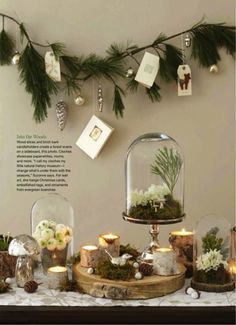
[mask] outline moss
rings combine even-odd
[[[122,256],[122,255],[127,253],[128,254],[132,255],[134,257],[131,259],[135,260],[141,253],[138,251],[133,247],[129,244],[125,245],[121,245],[120,248],[120,256]]]
[[[11,290],[11,288],[9,284],[5,283],[3,279],[0,278],[0,294],[5,293]]]
[[[194,280],[197,282],[212,284],[226,284],[230,282],[231,280],[231,278],[229,272],[226,271],[223,265],[219,265],[221,266],[216,270],[211,270],[207,272],[206,272],[202,270],[195,271],[194,276]]]
[[[142,205],[138,205],[131,207],[129,212],[129,216],[136,219],[153,220],[163,220],[174,219],[179,218],[183,216],[181,205],[178,201],[173,199],[174,198],[170,195],[166,195],[165,197],[166,201],[163,208],[162,209],[158,209],[155,212],[155,208],[149,202],[148,204],[144,206]]]
[[[117,266],[113,265],[110,261],[104,261],[100,263],[99,262],[97,269],[96,268],[96,273],[100,275],[103,279],[104,278],[112,280],[121,280],[125,281],[129,280],[134,277],[135,271],[132,265],[128,263],[122,266]]]
[[[212,250],[221,250],[222,245],[223,241],[223,238],[217,238],[217,233],[219,232],[219,228],[215,227],[211,228],[202,239],[202,244],[203,252],[206,253]]]
[[[9,236],[5,235],[4,237],[4,235],[0,235],[0,251],[8,251],[8,248],[10,243],[13,238]]]

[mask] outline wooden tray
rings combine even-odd
[[[182,264],[178,265],[180,266],[181,273],[177,275],[167,276],[161,276],[155,275],[143,278],[142,280],[118,281],[103,279],[99,276],[93,274],[91,275],[87,273],[87,269],[78,264],[73,267],[73,272],[74,278],[82,289],[86,293],[92,296],[97,297],[115,299],[146,299],[153,298],[161,296],[174,292],[179,289],[183,287],[185,280],[185,274],[186,268]]]

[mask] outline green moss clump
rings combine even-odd
[[[183,216],[181,205],[178,201],[173,199],[174,198],[170,195],[166,195],[165,198],[166,200],[162,209],[157,209],[157,211],[155,211],[155,209],[151,203],[146,204],[145,206],[143,205],[137,205],[130,208],[129,212],[129,216],[136,219],[153,220],[163,220],[174,219],[179,218]]]
[[[4,280],[0,278],[0,294],[6,293],[7,292],[11,290],[11,289],[10,285],[4,282]]]
[[[194,276],[194,280],[197,282],[212,284],[226,284],[230,282],[231,280],[231,278],[229,272],[226,271],[223,264],[221,264],[218,268],[217,270],[211,270],[207,272],[206,272],[203,270],[201,270],[195,271]]]
[[[135,271],[132,265],[128,263],[122,266],[118,266],[114,265],[109,261],[104,261],[100,263],[99,263],[97,268],[96,271],[102,278],[104,278],[112,280],[120,280],[125,281],[129,280],[134,277]]]
[[[132,260],[135,260],[141,253],[138,251],[133,247],[129,244],[125,245],[121,245],[120,248],[120,256],[122,256],[122,255],[127,253],[128,254],[132,255],[133,259],[132,257]]]
[[[0,251],[8,251],[8,248],[10,243],[13,238],[9,236],[5,235],[4,237],[4,235],[0,235]]]

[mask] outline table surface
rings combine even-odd
[[[235,316],[234,312],[236,303],[236,292],[214,293],[201,292],[201,299],[194,299],[190,296],[185,294],[185,287],[190,284],[188,279],[183,288],[172,294],[157,298],[144,300],[113,300],[102,298],[95,298],[88,295],[74,292],[63,292],[47,289],[47,278],[37,271],[34,278],[38,282],[43,282],[35,293],[31,294],[26,293],[23,288],[18,288],[14,282],[12,285],[12,290],[8,293],[4,294],[0,294],[0,324],[13,323],[36,323],[40,324],[47,323],[84,323],[101,323],[106,324],[121,323],[157,323],[166,324],[175,323],[186,324],[195,319],[198,324],[214,324],[216,320],[223,324],[232,324]]]

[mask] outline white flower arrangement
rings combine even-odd
[[[213,249],[215,250],[210,250],[210,251],[197,257],[196,264],[197,270],[202,270],[206,272],[208,272],[211,270],[215,270],[215,271],[220,267],[218,266],[223,265],[226,270],[228,267],[228,263],[224,260],[223,256],[219,250]]]
[[[37,240],[41,248],[46,248],[51,251],[55,250],[55,249],[59,250],[63,250],[70,241],[71,241],[73,233],[72,229],[70,227],[63,224],[58,224],[52,220],[42,220],[36,227],[34,234],[33,232],[33,237]]]
[[[147,205],[149,201],[156,200],[160,200],[164,199],[165,195],[171,194],[170,193],[170,191],[166,184],[160,185],[158,185],[152,184],[148,189],[147,191],[139,190],[135,189],[135,190],[131,192],[131,206],[143,205],[143,206]]]

